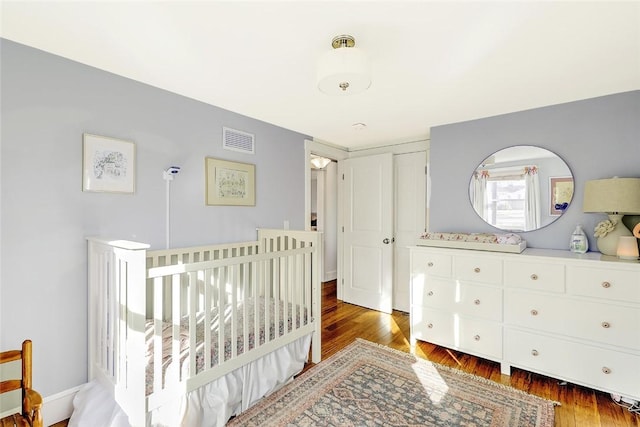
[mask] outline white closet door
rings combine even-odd
[[[395,225],[394,233],[396,240],[394,247],[394,273],[393,296],[393,308],[400,311],[409,312],[410,302],[410,255],[408,247],[414,245],[419,234],[425,230],[426,220],[426,152],[418,152],[414,153],[394,155],[395,193]]]
[[[345,198],[344,223],[344,252],[343,297],[344,301],[388,313],[392,312],[393,250],[393,161],[391,152],[383,154],[349,159],[344,161],[344,194]]]

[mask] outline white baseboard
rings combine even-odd
[[[325,271],[323,276],[322,278],[322,282],[325,282],[338,279],[337,278],[337,270],[334,270],[330,271]]]
[[[70,418],[73,411],[73,405],[72,403],[75,396],[82,386],[82,385],[45,397],[43,400],[43,410],[42,408],[43,422],[44,426],[51,426],[51,425],[66,419]]]

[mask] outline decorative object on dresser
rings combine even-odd
[[[520,254],[498,253],[442,248],[412,247],[411,252],[411,339],[431,342],[501,363],[501,371],[508,376],[513,366],[635,400],[640,400],[640,276],[640,263],[621,262],[615,258],[602,258],[600,253],[575,254],[564,250],[527,249]]]
[[[521,253],[526,247],[526,241],[516,234],[512,233],[456,233],[434,232],[426,232],[419,236],[417,243],[418,246],[428,246],[443,247],[504,252],[508,252]]]
[[[361,339],[357,340],[331,357],[310,369],[292,382],[262,401],[245,413],[232,420],[228,426],[250,426],[371,425],[402,425],[446,426],[457,425],[532,427],[550,427],[554,425],[554,402],[518,390],[456,369],[436,364],[409,354]]]
[[[598,249],[602,254],[615,256],[617,252],[618,240],[619,236],[632,236],[631,232],[622,222],[623,216],[629,214],[640,214],[640,178],[622,178],[615,177],[608,179],[591,180],[585,183],[583,207],[583,212],[598,213],[606,213],[609,218],[599,223],[594,230]]]
[[[588,250],[588,241],[587,237],[582,228],[582,224],[578,224],[575,229],[570,238],[569,248],[572,252],[579,253],[586,253]]]
[[[638,242],[635,236],[620,236],[618,240],[617,252],[617,256],[621,259],[630,260],[638,260],[639,256]]]

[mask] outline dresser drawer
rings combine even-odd
[[[453,347],[455,343],[453,333],[454,328],[453,323],[453,317],[451,313],[443,311],[431,309],[427,309],[423,307],[411,306],[411,334],[412,338],[433,343],[447,347]]]
[[[565,293],[565,269],[564,265],[533,262],[510,261],[505,264],[505,287],[530,289],[534,290],[561,293]]]
[[[539,330],[626,348],[640,350],[640,308],[604,304],[567,298],[551,298],[547,295],[510,290],[506,290],[505,295],[505,322],[510,325],[515,325],[527,328]]]
[[[460,280],[478,282],[498,285],[502,284],[502,259],[495,257],[471,256],[456,256],[454,259],[454,278]]]
[[[640,366],[640,356],[634,354],[614,351],[555,338],[505,328],[504,358],[506,363],[587,386],[635,398],[640,400],[640,370],[636,367]]]
[[[492,322],[461,317],[458,318],[459,340],[459,348],[464,351],[485,356],[490,359],[497,360],[501,360],[502,356],[503,346],[502,342],[503,336],[503,330],[501,324]]]
[[[429,277],[424,281],[415,281],[412,290],[412,300],[413,304],[454,312],[470,316],[475,316],[496,321],[502,321],[502,292],[500,288],[463,283],[449,279],[440,279]]]
[[[464,317],[449,312],[431,309],[412,307],[411,328],[412,338],[437,344],[443,346],[483,356],[491,359],[498,360],[502,359],[502,327],[500,323]]]
[[[412,253],[412,275],[425,275],[443,277],[451,277],[452,271],[452,258],[450,255],[414,250]]]
[[[640,269],[636,271],[614,269],[594,268],[583,266],[567,266],[567,285],[569,293],[576,295],[635,303],[640,303]]]

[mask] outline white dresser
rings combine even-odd
[[[600,390],[640,400],[640,263],[622,261],[596,253],[574,254],[568,251],[529,249],[520,254],[416,246],[411,248],[411,339],[426,341],[499,362],[503,373],[508,374],[513,366]]]

